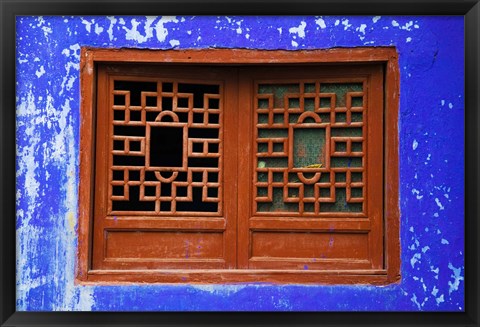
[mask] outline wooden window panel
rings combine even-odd
[[[261,282],[298,283],[359,283],[384,284],[399,281],[398,196],[398,149],[397,140],[398,72],[396,52],[393,48],[359,49],[296,52],[278,51],[218,50],[166,51],[82,49],[82,103],[79,244],[77,282],[138,282],[185,283]],[[188,81],[199,85],[217,83],[220,90],[211,103],[223,109],[222,114],[212,120],[222,130],[214,143],[207,137],[186,137],[189,128],[208,118],[206,99],[202,108],[191,104],[191,95],[179,91],[179,85]],[[201,159],[211,153],[218,159],[219,180],[210,182],[198,177],[202,172],[192,170],[185,158]],[[162,183],[175,183],[175,172],[188,175],[175,186],[179,194],[163,194],[154,180],[146,180],[140,171],[165,170]],[[196,183],[203,189],[202,198],[219,204],[215,209],[199,210],[175,205],[191,198],[192,189],[187,186]],[[162,96],[172,99],[165,103],[190,118],[178,119],[171,113],[151,122],[144,116]],[[135,194],[155,203],[149,209],[131,210],[126,205],[115,208],[115,201],[124,200],[131,187],[138,187],[145,186]],[[115,80],[153,83],[153,88],[136,95],[136,103],[131,104],[124,89],[115,87]],[[143,135],[115,133],[115,125],[120,122],[144,127]],[[179,154],[166,144],[148,140],[149,136],[175,138],[182,149]],[[145,158],[144,167],[136,161],[114,162],[117,155]],[[156,158],[147,151],[152,147],[161,152],[176,152],[169,159]],[[268,128],[285,130],[281,137],[269,136]],[[257,194],[259,188],[268,196],[283,200],[268,204],[263,194]],[[348,90],[341,96],[333,94],[338,83]],[[305,143],[313,150],[302,156],[299,150]],[[284,161],[273,170],[265,160]],[[323,151],[319,163],[308,153]],[[220,191],[215,193],[205,192],[208,182]],[[336,197],[354,209],[345,211]],[[163,81],[170,83],[165,91],[160,90]],[[338,133],[343,129],[353,129],[350,134]],[[191,64],[210,64],[206,68]],[[284,93],[278,91],[288,85]],[[170,201],[170,206],[161,204]]]
[[[239,205],[239,267],[250,269],[382,269],[383,265],[383,106],[383,70],[381,65],[347,67],[309,67],[303,70],[296,67],[284,67],[244,70],[239,83],[245,86],[241,96],[250,100],[243,116],[241,130],[250,132],[240,139],[239,148],[247,149],[239,165],[250,168],[239,171],[239,194],[245,194]],[[359,84],[362,91],[345,92],[342,99],[334,94],[322,91],[322,85],[330,85],[334,83],[340,85]],[[323,142],[321,158],[305,158],[301,168],[295,161],[295,154],[305,155],[306,150],[297,147],[311,146]],[[296,143],[294,130],[307,131],[323,130],[324,140],[306,144],[307,138]],[[361,206],[361,210],[336,210],[332,204],[337,205],[339,201],[337,193],[340,188],[345,190],[346,204]],[[287,90],[282,96],[285,101],[278,101],[272,97],[276,91],[272,88],[265,94],[256,93],[262,85],[276,85]],[[272,152],[273,146],[259,150],[260,143],[268,141],[269,130],[278,137],[273,140],[283,143],[279,152]],[[336,137],[333,130],[346,132],[359,130],[359,135]],[[357,107],[352,106],[352,97],[362,97],[362,105]],[[352,122],[352,113],[361,113],[365,119]],[[348,161],[337,167],[331,161],[342,157]],[[351,198],[352,189],[362,189],[362,196]],[[336,152],[335,142],[344,141],[345,149]],[[362,142],[360,151],[352,152],[352,145],[356,142]],[[358,181],[352,181],[352,174],[361,174],[365,177]],[[329,107],[320,105],[321,99],[330,99]],[[345,121],[336,119],[336,115],[346,113]],[[352,159],[358,159],[358,168],[351,165]],[[322,197],[321,191],[325,187],[330,193]],[[293,108],[287,101],[292,98],[296,99]],[[306,103],[308,98],[313,100],[309,109]],[[344,175],[343,179],[335,179],[336,175]],[[264,190],[262,196],[257,193],[259,189]],[[323,181],[321,175],[330,175]],[[307,197],[307,187],[311,191]],[[322,206],[329,206],[323,211]]]

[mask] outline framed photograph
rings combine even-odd
[[[360,324],[478,326],[478,220],[479,76],[480,4],[476,1],[291,1],[241,2],[203,1],[2,1],[1,160],[1,326],[69,325],[74,326],[209,325],[356,325]]]

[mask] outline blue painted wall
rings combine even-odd
[[[464,17],[358,17],[212,17],[17,17],[17,201],[17,310],[287,310],[464,311],[464,142],[464,62]],[[183,285],[75,286],[73,281],[76,250],[77,203],[79,176],[79,123],[80,119],[79,58],[81,46],[147,48],[156,49],[221,47],[226,48],[275,49],[291,50],[365,46],[397,46],[401,78],[399,125],[400,141],[401,283],[383,287],[359,286],[283,286],[252,284],[203,286]]]

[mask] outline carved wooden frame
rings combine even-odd
[[[82,283],[112,283],[135,282],[162,283],[205,283],[260,282],[316,284],[386,284],[400,281],[399,202],[398,191],[398,108],[399,82],[398,57],[394,48],[366,48],[299,51],[273,51],[226,49],[153,51],[155,50],[123,50],[83,48],[81,55],[81,115],[79,209],[78,242],[78,257],[76,269],[76,281]],[[105,101],[105,97],[97,97],[95,84],[107,75],[98,73],[108,63],[112,63],[113,71],[119,67],[115,64],[155,64],[172,73],[183,67],[195,70],[194,65],[205,65],[223,75],[225,90],[230,96],[225,106],[238,107],[238,94],[252,95],[251,81],[263,71],[278,65],[286,65],[297,68],[301,65],[323,65],[328,71],[329,64],[352,64],[373,65],[383,68],[383,92],[376,95],[383,98],[383,125],[385,132],[381,141],[383,150],[379,159],[383,161],[383,175],[379,177],[383,182],[382,189],[373,188],[368,195],[383,202],[382,223],[383,232],[375,242],[384,242],[383,254],[376,259],[375,268],[363,269],[349,269],[349,266],[312,270],[301,270],[275,264],[260,265],[250,258],[250,248],[237,244],[251,244],[252,233],[269,229],[269,217],[252,217],[248,219],[223,219],[218,217],[198,218],[195,225],[206,230],[225,231],[225,242],[231,242],[225,261],[213,260],[212,264],[191,269],[186,269],[176,266],[159,269],[154,266],[142,269],[133,263],[129,269],[119,269],[114,265],[96,263],[91,260],[100,247],[93,249],[91,245],[94,238],[103,239],[103,229],[94,231],[92,227],[94,211],[94,190],[103,194],[107,190],[95,186],[94,171],[103,167],[96,167],[95,138],[109,136],[96,133],[95,123],[102,113],[96,113],[97,102]],[[225,197],[223,208],[233,214],[246,215],[251,208],[252,192],[248,183],[238,183],[243,180],[251,181],[252,153],[251,144],[247,138],[238,137],[240,133],[253,134],[251,102],[241,114],[251,118],[239,120],[238,126],[234,112],[224,114],[225,132],[233,133],[238,136],[226,138],[224,146],[235,159],[223,164],[236,175],[225,175],[223,182],[230,194],[248,194],[243,197]],[[355,226],[332,217],[313,221],[297,218],[279,221],[279,229],[328,231],[334,222],[336,231],[369,228],[365,221],[359,220]],[[188,217],[179,217],[159,223],[148,221],[142,222],[142,228],[168,229],[188,226]],[[245,67],[241,73],[224,65]],[[205,69],[199,67],[197,78],[204,78]],[[334,152],[335,146],[333,138],[329,145]]]

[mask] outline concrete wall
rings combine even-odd
[[[460,311],[464,310],[464,138],[464,24],[463,17],[386,17],[333,17],[267,17],[208,17],[17,17],[17,140],[17,311],[65,310],[287,310]],[[263,284],[220,285],[208,286],[180,285],[74,286],[79,170],[79,123],[80,119],[79,58],[81,46],[165,49],[216,48],[283,49],[292,50],[368,46],[396,46],[399,53],[401,84],[399,123],[400,145],[401,283],[384,287],[364,286],[283,286]]]

